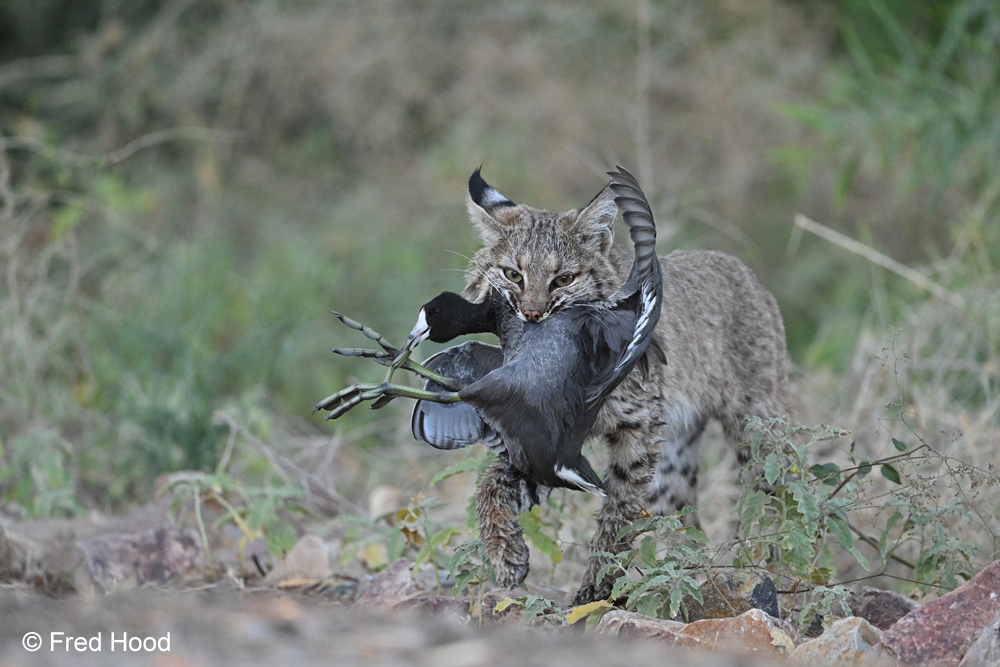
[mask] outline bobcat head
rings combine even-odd
[[[484,245],[474,256],[468,269],[466,296],[476,302],[482,302],[494,289],[504,298],[514,313],[525,321],[541,321],[572,304],[603,299],[612,294],[621,283],[613,257],[613,224],[617,211],[613,194],[607,186],[584,208],[562,212],[550,212],[514,203],[487,184],[476,169],[470,178],[467,206],[471,220],[480,233]]]

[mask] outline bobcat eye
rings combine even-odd
[[[573,282],[576,278],[576,274],[563,274],[556,277],[553,281],[553,285],[556,287],[565,287]]]
[[[506,267],[503,271],[505,277],[513,283],[519,284],[523,281],[523,276],[517,271]]]

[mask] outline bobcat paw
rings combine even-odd
[[[574,598],[573,605],[577,606],[600,600],[610,599],[612,588],[611,584],[598,586],[598,585],[584,583],[578,590]]]
[[[515,588],[521,585],[525,579],[529,571],[529,565],[526,561],[522,563],[518,562],[501,561],[492,563],[497,586],[501,588]]]
[[[610,599],[614,581],[612,577],[605,576],[602,582],[596,582],[597,574],[606,561],[600,558],[592,558],[584,575],[583,580],[574,598],[574,605],[581,605],[600,600]]]

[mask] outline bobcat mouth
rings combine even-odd
[[[544,313],[540,313],[537,311],[526,311],[518,310],[516,311],[518,318],[527,323],[533,323],[537,324],[543,322],[552,314],[551,310]]]

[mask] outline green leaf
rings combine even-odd
[[[740,508],[740,515],[741,527],[745,530],[747,530],[758,521],[764,512],[764,507],[770,503],[771,499],[770,495],[760,490],[754,490],[745,496]]]
[[[820,511],[817,499],[814,493],[805,483],[800,480],[796,480],[787,485],[793,497],[796,502],[798,511],[803,515],[803,522],[812,533],[816,528],[814,523],[820,516]]]
[[[892,442],[895,447],[898,451],[903,452],[907,451],[908,447],[906,444],[900,441],[895,438],[891,438]]]
[[[706,533],[699,529],[693,526],[689,526],[681,529],[681,532],[689,539],[706,544],[710,541]]]
[[[756,430],[753,435],[750,442],[752,459],[755,460],[759,460],[759,455],[760,445],[762,437],[762,430]]]
[[[656,559],[656,551],[657,545],[656,540],[654,537],[647,535],[641,540],[639,552],[641,560],[647,568],[655,565]]]
[[[897,484],[901,484],[901,479],[897,470],[891,464],[882,464],[880,467],[880,471],[883,477]]]
[[[551,538],[543,533],[541,527],[539,507],[535,506],[528,512],[524,512],[519,515],[518,520],[525,535],[540,552],[549,557],[554,566],[562,561],[563,555],[557,543]]]
[[[498,603],[494,608],[494,613],[499,613],[505,610],[513,604],[523,607],[523,603],[513,599],[509,597],[506,597]]]
[[[872,470],[872,465],[869,461],[863,460],[858,467],[858,477],[859,479],[863,478],[869,474]]]
[[[386,549],[389,561],[394,562],[403,556],[406,550],[406,543],[405,538],[402,532],[397,530],[392,530],[388,535],[386,542]]]
[[[805,530],[789,521],[782,524],[782,530],[785,534],[781,544],[786,550],[782,560],[800,572],[809,566],[815,554],[813,537]]]
[[[870,571],[871,569],[866,559],[858,550],[856,546],[850,549],[849,552],[855,559],[866,571]]]
[[[887,520],[885,529],[881,533],[878,543],[878,548],[881,558],[885,561],[887,552],[886,545],[889,534],[902,517],[902,515],[897,509],[889,519]]]
[[[465,590],[473,581],[477,581],[479,578],[478,572],[474,569],[463,569],[455,575],[455,585],[452,590],[453,597],[456,597],[462,594]]]
[[[461,533],[462,532],[461,528],[454,526],[449,526],[436,533],[429,539],[428,544],[429,547],[436,547],[443,544],[447,546],[452,537]]]
[[[848,551],[854,549],[854,542],[853,535],[846,520],[837,514],[832,514],[826,517],[826,523],[831,532],[836,536],[841,546]]]
[[[815,464],[809,468],[809,472],[818,479],[824,478],[839,470],[839,468],[835,469],[836,467],[831,464]]]
[[[475,458],[467,458],[447,467],[433,476],[428,485],[433,486],[443,480],[458,474],[465,472],[476,470],[480,462]]]
[[[586,618],[594,614],[602,615],[615,607],[606,600],[598,600],[587,604],[573,607],[570,612],[566,614],[566,619],[568,624],[572,625],[584,618]]]
[[[662,584],[670,582],[672,576],[661,574],[649,578],[643,577],[636,588],[632,592],[625,603],[627,608],[635,609],[643,593],[647,592],[648,590],[657,588]]]
[[[779,452],[772,452],[766,457],[763,469],[765,479],[769,485],[773,485],[780,475],[782,471],[783,458]]]
[[[636,612],[643,615],[653,617],[657,616],[656,610],[661,606],[661,602],[659,596],[653,595],[647,595],[641,599],[635,609]]]
[[[679,586],[673,589],[670,594],[669,600],[668,617],[672,618],[676,616],[683,601],[683,589]],[[703,600],[699,600],[699,602],[703,602]]]

